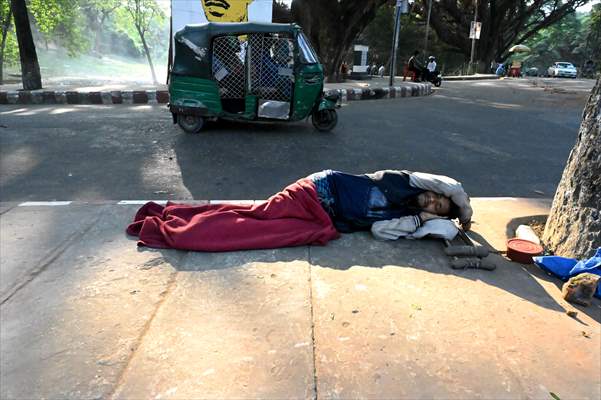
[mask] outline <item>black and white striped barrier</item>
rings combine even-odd
[[[51,91],[41,90],[23,91],[0,91],[0,104],[106,104],[165,104],[169,102],[169,94],[167,90],[100,91],[83,92],[77,91]],[[326,93],[339,93],[343,102],[360,100],[389,99],[430,95],[433,91],[430,83],[408,83],[400,86],[379,88],[343,89],[326,89]]]

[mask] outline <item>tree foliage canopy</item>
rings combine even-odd
[[[46,43],[53,42],[67,49],[68,53],[73,56],[89,48],[90,41],[82,29],[86,25],[79,6],[79,0],[29,0],[28,9],[34,20],[32,22]]]
[[[543,71],[553,63],[559,61],[565,61],[570,62],[577,66],[582,65],[585,60],[586,33],[587,23],[585,16],[573,13],[568,15],[555,24],[541,30],[524,43],[533,50],[524,58],[524,62],[529,66],[536,66],[539,70]]]
[[[476,50],[475,59],[487,64],[494,60],[501,61],[507,57],[509,48],[514,45],[523,43],[540,31],[558,22],[567,15],[574,12],[576,8],[590,2],[589,0],[483,0],[477,2],[477,18],[482,24],[480,39],[476,41]],[[471,49],[471,41],[469,37],[470,22],[474,19],[475,5],[474,0],[433,0],[431,19],[431,24],[440,39],[463,54],[468,59]],[[426,16],[428,0],[420,0],[419,6],[421,15]]]
[[[92,49],[94,55],[115,54],[139,57],[146,54],[137,25],[148,40],[147,47],[154,55],[166,55],[168,44],[168,24],[165,23],[166,17],[156,0],[26,0],[36,47],[52,48],[56,47],[66,49],[69,56],[88,54]],[[0,59],[0,65],[16,65],[19,60],[14,25],[7,27],[3,55]],[[8,14],[10,1],[0,0],[0,29],[5,29],[3,22]],[[134,11],[133,15],[128,10]]]
[[[137,36],[134,34],[129,37],[136,37],[143,49],[148,61],[151,71],[153,82],[157,83],[157,80],[148,43],[148,35],[152,28],[153,22],[158,21],[160,22],[164,20],[165,16],[155,0],[127,0],[118,11],[118,15],[125,19],[124,27],[130,32],[137,32]]]
[[[165,20],[166,16],[157,4],[155,0],[123,0],[120,7],[116,9],[114,17],[117,30],[126,33],[129,38],[133,41],[139,50],[143,49],[141,34],[155,42],[158,42],[158,36],[161,32],[159,27]]]

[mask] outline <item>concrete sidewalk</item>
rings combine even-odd
[[[535,266],[515,264],[495,254],[500,266],[493,272],[475,270],[455,271],[450,268],[441,243],[436,240],[379,242],[362,233],[346,235],[324,247],[307,246],[281,249],[223,253],[200,253],[139,248],[123,231],[140,205],[124,203],[41,203],[1,204],[1,340],[0,397],[10,399],[55,398],[172,398],[177,399],[274,398],[347,398],[497,399],[550,398],[552,392],[561,398],[598,399],[600,395],[600,302],[578,310],[577,319],[564,314],[575,307],[561,300],[560,282],[540,272]],[[472,239],[503,251],[507,232],[524,218],[548,213],[549,201],[511,198],[476,198]]]
[[[23,91],[21,83],[0,85],[0,105],[5,104],[139,104],[168,103],[169,97],[167,85],[156,85],[140,82],[103,82],[78,79],[74,80],[45,80],[43,90]],[[419,83],[404,81],[400,77],[392,88],[388,86],[388,81],[378,78],[368,81],[349,81],[342,83],[326,84],[324,91],[339,93],[344,101],[407,97],[424,96],[432,93],[432,85],[428,83]]]

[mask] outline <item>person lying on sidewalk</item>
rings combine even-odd
[[[469,230],[472,213],[469,198],[458,181],[445,176],[416,172],[393,170],[384,170],[369,174],[354,175],[328,169],[301,179],[290,185],[264,202],[252,205],[238,204],[221,204],[191,205],[168,203],[165,207],[153,202],[147,203],[138,210],[133,222],[127,228],[127,233],[139,237],[138,246],[201,251],[225,251],[274,248],[314,244],[323,245],[345,233],[370,229],[376,239],[393,240],[401,237],[420,238],[428,235],[451,239],[457,234],[457,228],[450,219],[457,217],[465,230]]]

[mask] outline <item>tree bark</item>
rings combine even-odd
[[[340,68],[344,55],[364,29],[375,17],[377,9],[389,0],[346,0],[341,2],[333,0],[293,0],[291,10],[293,18],[304,30],[309,37],[316,50],[325,69],[328,82],[335,82],[340,80]]]
[[[543,242],[559,256],[578,258],[590,257],[597,248],[601,247],[601,218],[600,213],[601,201],[601,79],[599,77],[584,109],[582,121],[576,143],[570,154],[559,185],[553,201],[552,208],[544,230]]]
[[[11,0],[11,10],[13,15],[16,33],[19,49],[22,77],[23,89],[28,90],[36,90],[42,88],[40,69],[35,46],[32,35],[27,8],[25,0]]]
[[[3,84],[3,74],[4,56],[4,52],[6,44],[7,35],[10,28],[11,24],[12,13],[9,11],[5,21],[1,21],[2,25],[0,29],[2,30],[2,36],[0,40],[0,85]]]

